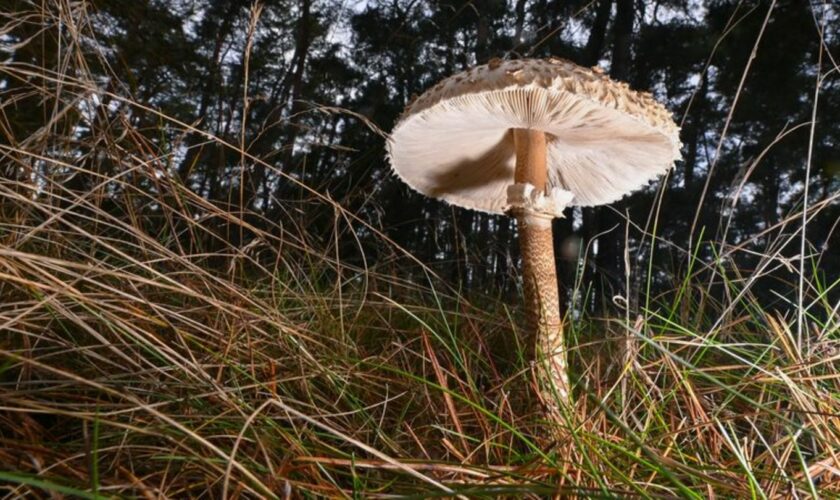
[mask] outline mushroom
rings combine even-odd
[[[541,373],[541,396],[551,415],[558,419],[561,405],[571,402],[551,228],[552,218],[561,217],[566,206],[592,206],[610,203],[637,189],[669,170],[680,156],[679,130],[668,111],[648,94],[632,91],[626,84],[613,81],[597,69],[590,70],[558,58],[501,61],[497,59],[444,80],[409,104],[393,130],[387,145],[391,165],[400,178],[418,192],[458,206],[494,214],[512,214],[518,221],[523,269],[523,278],[531,355],[538,349],[548,362]]]

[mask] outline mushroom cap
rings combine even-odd
[[[552,58],[502,61],[497,59],[445,79],[408,105],[392,132],[387,145],[391,165],[400,178],[418,192],[463,207],[502,215],[507,209],[507,187],[514,183],[515,149],[512,130],[518,128],[541,130],[546,133],[548,181],[546,191],[565,190],[573,194],[572,205],[591,206],[609,203],[641,187],[671,168],[680,155],[679,129],[673,121],[671,113],[648,93],[632,91],[627,84],[611,80],[599,68],[587,69],[565,60]]]

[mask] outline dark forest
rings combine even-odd
[[[840,272],[836,223],[838,219],[838,103],[834,54],[838,43],[833,8],[821,22],[807,2],[773,2],[746,2],[643,2],[602,0],[594,2],[489,2],[262,2],[258,14],[248,2],[97,2],[88,21],[105,58],[90,64],[91,77],[111,91],[243,149],[266,164],[249,161],[196,132],[160,128],[155,117],[123,109],[105,95],[98,107],[112,110],[86,127],[114,127],[120,114],[152,142],[163,141],[171,153],[164,168],[197,194],[216,203],[275,222],[289,216],[283,202],[305,196],[286,176],[299,180],[382,230],[398,245],[464,288],[489,293],[512,293],[512,265],[518,258],[511,219],[466,211],[422,198],[390,175],[380,131],[388,132],[409,99],[450,74],[495,58],[562,56],[586,67],[600,65],[635,89],[648,89],[671,110],[682,129],[683,160],[663,183],[608,207],[578,210],[555,222],[556,247],[581,249],[557,260],[569,280],[582,271],[583,281],[595,291],[586,307],[597,309],[625,291],[625,248],[629,250],[634,274],[647,272],[645,264],[653,251],[655,285],[666,289],[681,278],[691,255],[707,263],[732,261],[746,273],[773,268],[753,290],[781,309],[789,308],[785,283],[797,278],[788,263],[797,263],[805,181],[809,180],[809,204],[815,207],[807,229],[807,272],[820,271],[830,283]],[[18,142],[42,126],[39,98],[19,96],[7,120],[11,137]],[[343,258],[357,261],[362,250],[373,263],[382,260],[363,229],[342,241]],[[41,64],[56,42],[45,37],[10,53],[14,64]],[[333,211],[308,206],[300,220],[315,237],[330,238]],[[100,163],[88,150],[70,152],[89,158],[86,167],[107,174],[118,166]],[[32,23],[12,32],[21,41],[37,35],[41,27]],[[9,97],[26,84],[6,75],[3,84]],[[813,114],[817,75],[822,75],[819,104]],[[659,215],[655,234],[648,216],[654,208]],[[75,175],[80,190],[96,181]],[[79,126],[77,141],[82,146],[89,131]]]

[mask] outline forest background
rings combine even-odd
[[[165,141],[170,153],[161,167],[200,196],[236,212],[251,212],[274,224],[290,216],[282,201],[302,196],[300,187],[285,176],[302,182],[384,231],[393,242],[436,271],[467,289],[497,295],[515,293],[514,272],[518,254],[512,219],[454,208],[413,193],[391,174],[379,130],[388,132],[409,100],[448,75],[494,58],[562,56],[584,66],[602,65],[612,77],[650,91],[671,109],[682,128],[683,160],[668,178],[660,201],[654,187],[609,207],[577,210],[555,223],[556,247],[590,248],[583,280],[595,290],[586,306],[594,310],[628,292],[638,304],[638,272],[625,291],[625,222],[629,217],[629,258],[643,264],[651,251],[648,215],[658,200],[658,238],[654,285],[669,287],[694,252],[705,260],[724,253],[743,269],[755,269],[769,247],[782,258],[795,259],[800,250],[798,239],[775,247],[768,236],[802,205],[807,174],[812,205],[829,204],[808,222],[808,255],[819,254],[819,270],[829,277],[840,276],[840,252],[827,251],[840,237],[834,227],[840,215],[838,203],[825,203],[837,192],[840,167],[837,83],[833,76],[823,81],[813,140],[810,127],[816,74],[832,71],[837,41],[836,6],[827,5],[823,20],[808,2],[587,1],[379,2],[326,1],[262,2],[257,26],[251,26],[251,1],[97,1],[89,19],[90,40],[105,58],[88,68],[104,92],[114,92],[243,149],[268,165],[247,160],[198,132],[158,126],[157,117],[128,109],[116,98],[100,95],[96,107],[109,111],[74,131],[79,150],[67,152],[95,163],[98,159],[83,147],[90,128],[119,126],[115,118],[121,116],[153,142]],[[42,25],[28,22],[6,36],[30,42],[11,53],[11,63],[46,65],[62,55],[56,38],[44,36]],[[18,142],[43,126],[43,104],[34,96],[7,109],[8,133]],[[385,263],[377,237],[359,228],[352,235],[342,231],[339,254],[347,261]],[[290,218],[304,224],[313,238],[332,238],[332,208],[307,206],[304,214]],[[789,266],[781,266],[752,289],[770,304],[783,303],[787,288],[777,283],[796,279]],[[580,266],[578,251],[557,254],[569,284]],[[226,231],[222,223],[217,231],[238,246],[253,242],[253,234]],[[8,97],[26,84],[6,75],[2,83]],[[68,187],[86,189],[95,180],[76,174]],[[120,166],[96,164],[90,167],[107,175]],[[819,66],[820,40],[827,45]],[[159,220],[150,206],[149,221]],[[788,221],[790,232],[800,221]]]

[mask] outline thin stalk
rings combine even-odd
[[[569,403],[570,395],[559,296],[550,217],[527,209],[518,209],[514,212],[519,226],[521,251],[523,262],[523,280],[530,337],[528,344],[533,350],[532,355],[543,355],[545,359],[539,366],[540,391],[551,418],[559,420],[561,416],[561,406]],[[514,177],[516,183],[531,184],[539,191],[544,192],[547,184],[546,154],[546,140],[544,132],[527,129],[514,129],[516,151],[516,167]]]

